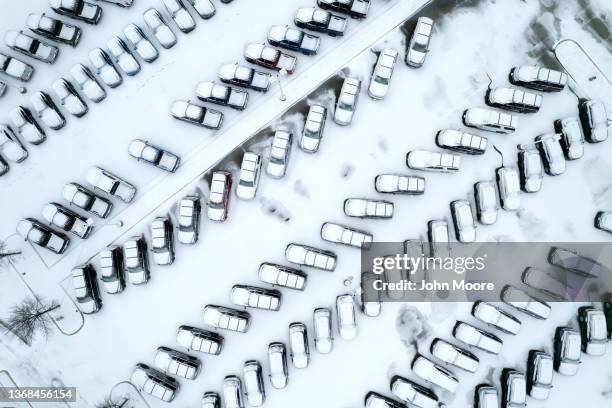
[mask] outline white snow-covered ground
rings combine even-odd
[[[79,388],[79,407],[94,405],[117,382],[127,379],[135,362],[151,363],[156,346],[176,347],[175,330],[181,323],[202,326],[201,309],[207,303],[229,305],[229,288],[236,283],[257,284],[257,267],[261,261],[284,263],[284,246],[290,242],[300,242],[336,251],[340,265],[334,273],[311,270],[305,293],[285,291],[281,312],[252,311],[252,327],[246,335],[226,334],[226,346],[220,357],[202,356],[204,369],[197,381],[183,381],[174,406],[197,407],[203,391],[219,390],[224,375],[241,373],[243,361],[258,358],[267,370],[266,351],[269,341],[287,341],[287,325],[293,321],[311,322],[314,307],[332,306],[336,295],[358,289],[359,251],[322,242],[318,234],[323,221],[336,221],[371,231],[377,241],[399,241],[424,235],[428,219],[450,218],[448,203],[457,198],[470,198],[474,181],[492,179],[500,158],[490,149],[483,157],[464,157],[462,170],[454,175],[426,174],[427,194],[419,197],[384,197],[373,190],[374,175],[384,172],[413,173],[405,167],[405,152],[418,148],[435,148],[434,135],[439,128],[460,127],[461,112],[467,107],[482,105],[490,74],[495,85],[507,85],[507,74],[512,65],[536,62],[546,54],[531,44],[533,23],[556,21],[557,36],[576,38],[611,78],[612,62],[605,46],[575,18],[579,5],[561,1],[553,9],[536,2],[480,2],[424,10],[439,18],[426,65],[420,71],[407,68],[401,61],[397,64],[387,99],[376,103],[367,97],[363,89],[353,125],[342,129],[329,120],[319,153],[306,156],[295,145],[287,177],[278,181],[263,176],[257,200],[243,203],[232,196],[229,221],[220,225],[203,220],[200,242],[194,247],[177,246],[177,260],[171,267],[152,267],[152,280],[143,287],[128,286],[125,292],[115,296],[103,295],[104,307],[99,314],[87,318],[83,330],[71,338],[57,334],[28,348],[6,336],[0,337],[0,370],[7,367],[20,385],[49,385],[54,377]],[[0,180],[2,220],[0,232],[10,234],[18,216],[35,215],[47,200],[58,197],[61,186],[93,163],[106,165],[144,187],[167,181],[153,169],[131,162],[124,151],[128,139],[150,135],[182,154],[211,134],[168,119],[167,105],[175,97],[190,95],[197,81],[212,77],[219,62],[237,58],[249,32],[204,51],[215,63],[187,64],[213,31],[211,26],[239,29],[251,19],[252,6],[235,1],[191,35],[181,35],[176,49],[166,53],[138,79],[127,83],[85,118],[49,138],[22,167],[16,165],[8,179]],[[305,370],[290,369],[290,386],[282,391],[268,389],[267,407],[360,406],[367,390],[388,393],[389,380],[395,373],[413,378],[409,366],[414,350],[401,342],[410,336],[411,324],[398,324],[404,304],[384,304],[381,317],[374,319],[359,316],[359,337],[351,343],[337,339],[331,355],[318,355],[313,348],[311,366]],[[586,145],[584,158],[568,164],[566,175],[545,178],[542,192],[522,196],[523,209],[516,213],[501,212],[496,226],[478,228],[478,240],[510,239],[520,241],[609,241],[611,236],[592,228],[595,211],[612,208],[612,179],[611,144]],[[521,316],[524,326],[516,338],[503,337],[506,342],[501,357],[484,356],[476,375],[460,374],[461,387],[455,396],[441,394],[449,407],[471,407],[474,385],[488,380],[498,384],[501,367],[524,367],[529,349],[539,348],[551,351],[554,327],[575,324],[576,304],[554,304],[552,315],[545,323]],[[577,378],[555,376],[552,397],[543,404],[529,399],[529,407],[610,406],[611,352],[600,358],[584,356]],[[515,160],[515,146],[551,130],[554,119],[577,114],[577,99],[567,90],[557,94],[546,94],[539,114],[521,116],[519,130],[513,135],[487,135],[509,162]],[[397,211],[390,221],[350,220],[342,214],[342,202],[346,197],[390,198]],[[469,320],[469,304],[418,304],[434,335],[449,339],[455,319]],[[182,194],[208,188],[202,179],[185,187],[129,232],[147,232],[147,222],[155,216],[175,212],[174,204]],[[14,301],[23,287],[13,272],[1,270],[2,312]],[[376,55],[367,50],[350,62],[344,72],[360,77],[366,86]],[[403,52],[405,37],[399,28],[371,46],[374,50],[391,46]],[[33,257],[16,263],[26,266],[31,284],[46,271]],[[72,142],[69,151],[79,156],[78,165],[60,161],[60,137]],[[274,14],[288,22],[297,4],[274,3]],[[325,87],[307,98],[332,105],[333,93]],[[125,12],[135,16],[147,7],[136,0],[139,12],[120,10],[108,13],[106,23]],[[303,113],[297,107],[284,120],[300,125]],[[270,212],[269,207],[281,208],[291,218],[286,223]],[[273,21],[254,20],[260,37]],[[15,17],[22,21],[27,9],[15,6]],[[59,58],[68,68],[75,62],[67,53]],[[237,165],[228,159],[221,166],[232,169]],[[152,109],[128,109],[139,103]],[[50,71],[40,68],[36,81]],[[420,346],[425,353],[429,342],[427,338]],[[148,398],[152,407],[165,405]],[[262,149],[263,142],[249,148]],[[119,28],[126,24],[112,21]]]

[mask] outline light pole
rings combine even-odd
[[[279,99],[282,101],[286,101],[286,96],[283,89],[282,82],[281,78],[285,77],[288,73],[285,69],[281,69],[277,75],[276,76],[277,81],[279,85],[280,93]]]

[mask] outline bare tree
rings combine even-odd
[[[53,321],[49,313],[61,307],[56,300],[50,301],[41,300],[33,297],[27,297],[13,307],[9,311],[9,317],[4,323],[5,328],[29,345],[38,331],[46,337],[50,332]]]
[[[98,402],[95,406],[95,408],[121,408],[125,407],[128,402],[130,401],[129,397],[125,396],[118,399],[115,398],[110,396],[106,396],[102,401]]]
[[[7,245],[4,241],[0,240],[0,267],[6,265],[9,261],[13,259],[17,256],[21,254],[21,250],[13,250],[7,249]]]

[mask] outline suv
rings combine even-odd
[[[563,90],[567,82],[568,77],[565,73],[537,66],[521,66],[512,68],[509,75],[509,79],[512,84],[521,86],[546,92],[554,92]]]
[[[509,87],[500,87],[487,90],[485,101],[489,106],[521,113],[535,113],[540,109],[542,102],[542,96],[538,94]]]
[[[125,282],[122,247],[116,245],[112,245],[100,251],[99,255],[100,273],[103,287],[107,294],[116,294],[122,292],[125,287]]]
[[[157,348],[154,359],[154,363],[156,367],[165,373],[178,376],[183,378],[192,380],[196,378],[200,371],[201,363],[199,359],[176,350],[161,346]]]
[[[573,160],[581,158],[584,153],[584,135],[579,118],[575,117],[570,117],[557,120],[554,123],[556,132],[562,135],[561,144],[567,160]]]
[[[297,27],[314,31],[325,33],[333,37],[338,36],[342,36],[346,30],[347,22],[346,18],[335,15],[327,11],[315,8],[315,7],[298,8],[294,19],[294,23]]]
[[[282,299],[281,292],[277,290],[266,289],[247,285],[234,285],[232,288],[230,297],[233,304],[240,306],[254,308],[264,310],[276,311],[280,310]]]
[[[51,17],[49,17],[44,13],[40,14],[36,13],[32,13],[27,16],[26,24],[30,30],[42,36],[57,42],[64,43],[75,47],[79,41],[82,33],[80,28]]]
[[[451,213],[455,229],[456,237],[459,242],[474,242],[476,239],[476,228],[470,203],[468,200],[456,200],[451,202],[450,206],[451,208]]]
[[[321,105],[314,104],[309,107],[309,110],[303,130],[303,133],[299,143],[300,148],[307,153],[314,153],[318,151],[323,134],[327,113],[327,109]]]
[[[254,42],[248,44],[244,52],[244,56],[247,61],[254,64],[259,65],[272,70],[281,71],[283,70],[289,74],[293,73],[297,62],[297,58],[289,54],[284,53],[274,48],[261,43]]]
[[[271,81],[271,75],[264,72],[255,70],[247,66],[240,65],[236,63],[234,64],[225,64],[220,67],[218,75],[221,82],[229,84],[248,88],[265,93],[269,88]]]
[[[498,189],[501,205],[503,209],[509,211],[518,210],[521,204],[520,195],[520,179],[518,170],[514,167],[501,167],[497,169],[496,174]]]
[[[40,120],[41,119],[51,130],[58,130],[65,126],[66,121],[63,115],[55,103],[47,93],[39,91],[30,98],[34,111]]]
[[[137,285],[148,283],[149,278],[149,273],[146,242],[142,236],[135,236],[123,243],[124,261],[124,268],[127,273],[130,283]]]
[[[480,155],[485,153],[488,143],[488,139],[484,137],[478,136],[452,129],[445,129],[439,131],[436,136],[436,143],[439,147],[463,153],[475,155]]]
[[[425,178],[417,176],[397,174],[380,174],[375,177],[375,190],[380,193],[401,194],[418,195],[424,194],[425,188]]]
[[[261,281],[275,286],[279,286],[290,289],[300,290],[304,290],[307,279],[307,275],[301,271],[296,269],[276,264],[268,263],[262,263],[259,268],[258,275]]]
[[[168,265],[173,263],[175,255],[174,253],[173,232],[173,226],[168,216],[155,218],[151,223],[150,228],[151,230],[153,259],[157,265]]]
[[[223,120],[223,114],[216,110],[194,104],[188,101],[180,100],[173,102],[170,113],[176,119],[201,126],[207,128],[215,130],[219,129],[221,127]]]
[[[69,183],[63,188],[62,193],[63,198],[70,204],[101,218],[107,218],[112,208],[112,203],[108,200],[99,196],[77,183]]]
[[[301,30],[295,29],[288,26],[275,25],[270,28],[267,37],[268,41],[271,45],[276,46],[290,50],[299,52],[305,55],[313,55],[317,53],[320,45],[320,37],[308,34]]]
[[[531,148],[522,148],[518,153],[518,164],[520,180],[521,190],[528,193],[534,193],[540,191],[542,184],[544,169],[541,156],[537,149]]]
[[[307,329],[304,323],[294,322],[289,325],[289,342],[290,354],[294,367],[298,369],[302,369],[308,366],[310,358]]]
[[[329,242],[347,245],[359,248],[369,248],[373,240],[373,235],[365,231],[330,222],[325,222],[322,226],[320,233],[322,239]]]
[[[293,136],[292,132],[278,129],[275,133],[272,142],[270,157],[266,169],[268,175],[274,178],[281,178],[285,176],[291,151]]]
[[[463,114],[463,123],[467,126],[477,128],[482,130],[505,134],[513,133],[516,129],[518,125],[518,117],[514,115],[506,113],[498,112],[494,110],[485,108],[471,108],[465,110]]]
[[[39,145],[46,140],[46,135],[44,130],[34,118],[31,111],[27,108],[20,106],[13,108],[9,113],[15,128],[28,143],[35,145]]]
[[[201,208],[200,199],[197,195],[185,196],[179,203],[178,210],[178,241],[184,244],[193,244],[198,241]]]
[[[135,368],[130,378],[130,382],[135,386],[137,390],[148,394],[165,402],[169,402],[173,400],[179,388],[179,383],[173,378],[145,364],[138,363]]]
[[[79,308],[84,314],[90,314],[98,312],[102,305],[99,293],[96,277],[96,273],[90,263],[82,266],[75,267],[72,271],[72,280],[76,298]]]
[[[229,206],[229,200],[232,183],[232,177],[230,173],[225,171],[214,171],[211,179],[210,194],[207,207],[207,213],[209,220],[224,222],[227,219]]]
[[[419,17],[407,48],[405,63],[412,67],[417,68],[421,67],[424,63],[428,52],[432,34],[434,21],[430,18],[426,17]]]
[[[287,260],[292,263],[308,266],[332,272],[336,268],[337,257],[333,252],[319,249],[305,245],[291,243],[286,247],[285,254]]]
[[[493,225],[497,220],[497,214],[499,207],[495,182],[491,181],[480,181],[474,184],[474,192],[478,221],[484,225]]]
[[[361,88],[361,82],[359,79],[347,77],[345,78],[337,101],[333,119],[336,124],[344,126],[351,124],[355,112],[358,99]]]
[[[236,192],[237,197],[243,200],[250,200],[254,198],[256,194],[259,182],[261,168],[262,164],[260,155],[252,152],[245,152],[241,165],[240,176]]]
[[[371,98],[375,100],[380,100],[384,98],[388,92],[389,85],[394,68],[397,59],[398,53],[395,49],[386,48],[381,50],[375,66],[368,89],[368,93]]]
[[[23,238],[31,243],[47,249],[57,254],[61,254],[64,253],[69,244],[69,238],[62,233],[56,232],[32,218],[24,218],[18,224],[16,230]]]
[[[244,333],[247,332],[250,324],[250,315],[248,312],[215,305],[206,305],[203,310],[203,318],[205,323],[213,327],[220,329]]]
[[[585,100],[580,103],[579,108],[579,112],[586,140],[591,143],[596,143],[604,141],[608,138],[608,132],[609,122],[606,111],[605,106],[601,101]]]
[[[553,133],[542,135],[535,137],[535,143],[542,157],[542,161],[544,166],[544,169],[548,175],[554,176],[559,175],[564,173],[566,169],[565,157],[559,140],[561,139],[560,135]]]
[[[234,109],[241,110],[245,109],[248,99],[248,93],[243,90],[220,84],[216,84],[210,81],[201,82],[197,85],[196,92],[196,96],[202,101],[217,104],[223,106],[227,106]]]
[[[366,17],[369,10],[370,4],[370,0],[317,0],[317,4],[321,9],[334,11],[346,14],[353,18],[361,19]]]
[[[178,328],[176,340],[178,344],[190,351],[196,351],[213,355],[219,355],[222,350],[224,341],[223,337],[216,333],[187,325],[183,325]]]
[[[578,318],[582,341],[582,351],[589,355],[598,356],[602,355],[606,352],[607,334],[607,322],[603,311],[590,307],[582,307],[579,309]]]
[[[521,408],[526,406],[526,382],[524,373],[517,370],[505,368],[502,372],[501,378],[502,394],[502,407],[507,408]]]
[[[459,170],[461,161],[461,157],[457,155],[427,151],[425,150],[413,150],[408,152],[406,159],[407,166],[412,169],[426,171],[451,172],[455,172]]]
[[[102,9],[100,6],[81,0],[50,0],[49,3],[50,7],[57,13],[71,18],[83,21],[89,24],[97,24],[102,16]]]

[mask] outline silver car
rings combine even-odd
[[[458,241],[466,243],[473,242],[476,240],[476,228],[472,211],[471,206],[468,200],[456,200],[451,202],[450,206],[451,208],[451,213],[455,229],[455,234]]]
[[[512,111],[520,113],[535,113],[540,109],[542,102],[542,96],[533,92],[529,92],[514,88],[508,87],[500,87],[496,88],[488,89],[485,100],[488,105],[498,108]]]
[[[554,367],[558,373],[562,375],[571,376],[576,374],[581,361],[581,337],[580,332],[568,327],[558,327],[555,333],[554,348]]]
[[[176,350],[171,349],[167,347],[157,347],[154,359],[154,363],[157,368],[167,374],[172,375],[191,380],[195,379],[199,373],[201,368],[201,363],[199,359]]]
[[[329,10],[336,11],[341,13],[348,14],[351,18],[361,19],[366,17],[369,10],[370,4],[370,0],[317,0],[317,5],[325,10]]]
[[[376,176],[375,181],[375,190],[380,193],[401,194],[419,195],[425,193],[425,178],[418,176],[413,176],[397,174],[381,174]]]
[[[76,117],[83,117],[88,111],[88,107],[71,83],[64,79],[61,78],[52,83],[52,87],[62,106],[64,106],[68,112]]]
[[[122,248],[116,245],[112,245],[100,251],[99,256],[100,273],[103,287],[106,293],[113,294],[121,293],[125,287],[125,281],[123,261],[123,255]]]
[[[501,300],[516,309],[532,317],[544,320],[548,318],[552,308],[545,302],[535,298],[523,290],[507,284],[502,291],[501,296]]]
[[[550,134],[540,135],[535,138],[535,143],[542,157],[544,169],[548,175],[554,176],[559,175],[564,173],[566,169],[566,164],[564,154],[560,142],[561,137],[559,134],[551,133]]]
[[[436,143],[439,147],[467,154],[480,155],[485,153],[488,143],[488,139],[484,137],[474,135],[457,130],[451,129],[445,129],[439,131],[436,136]]]
[[[30,99],[35,112],[39,119],[41,119],[44,124],[53,130],[59,130],[66,124],[65,118],[49,95],[43,92],[36,92]]]
[[[165,21],[160,12],[154,8],[150,8],[143,13],[143,18],[148,28],[153,34],[162,47],[168,49],[174,46],[177,42],[176,36],[172,30]]]
[[[107,218],[112,208],[112,203],[108,200],[96,194],[90,190],[77,183],[69,183],[63,188],[62,193],[63,198],[70,204],[101,218]]]
[[[515,335],[520,331],[521,323],[517,318],[490,303],[479,301],[474,303],[471,313],[478,320],[508,334]]]
[[[447,391],[453,393],[457,390],[458,384],[458,380],[454,374],[445,368],[438,365],[419,354],[413,361],[411,366],[413,373],[425,381],[440,387]]]
[[[421,67],[424,63],[428,52],[432,34],[434,22],[431,18],[425,17],[418,17],[416,26],[409,42],[406,54],[406,64],[412,67],[417,68]]]
[[[415,382],[397,375],[395,375],[391,380],[390,386],[392,394],[407,404],[407,405],[422,408],[438,408],[438,398],[432,390]]]
[[[344,294],[336,297],[336,310],[338,322],[338,330],[341,338],[345,340],[353,340],[357,335],[357,328],[355,298],[353,294]]]
[[[178,207],[178,241],[184,244],[193,244],[198,241],[200,218],[201,210],[200,197],[193,195],[189,195],[180,200]]]
[[[178,328],[176,339],[177,343],[189,351],[196,351],[207,354],[218,355],[221,353],[223,347],[224,341],[223,337],[216,333],[191,326],[183,325]]]
[[[106,92],[91,71],[87,67],[82,64],[76,64],[70,71],[71,74],[80,91],[88,97],[93,102],[97,103],[103,100],[106,96]]]
[[[150,278],[148,262],[146,242],[142,236],[134,236],[126,241],[123,245],[124,261],[124,268],[130,283],[136,285],[146,284]]]
[[[368,95],[375,100],[381,100],[387,95],[391,78],[397,58],[398,53],[395,49],[386,48],[380,51],[371,79],[368,89]]]
[[[291,359],[294,367],[298,369],[303,369],[307,367],[309,363],[310,357],[307,332],[306,326],[302,323],[294,322],[289,325],[289,346]]]
[[[58,55],[59,51],[58,47],[48,44],[20,31],[9,30],[5,34],[4,41],[6,45],[15,51],[46,63],[54,63]]]
[[[69,238],[64,234],[55,231],[32,218],[26,218],[19,221],[17,225],[16,230],[23,238],[29,242],[42,248],[45,248],[57,254],[61,254],[64,253],[70,242]]]
[[[518,67],[513,67],[510,72],[509,79],[512,84],[521,86],[546,92],[561,91],[566,85],[568,79],[567,74],[554,70],[537,66],[520,66]]]
[[[277,71],[283,71],[290,74],[295,70],[297,59],[295,56],[288,54],[262,43],[252,42],[247,45],[244,51],[244,57],[249,62],[270,69]]]
[[[166,216],[162,217],[157,217],[150,223],[151,241],[151,249],[153,253],[153,259],[157,265],[169,265],[173,263],[175,259],[173,233],[173,227],[169,217]]]
[[[180,162],[180,158],[174,154],[140,139],[134,139],[130,144],[128,148],[128,153],[139,161],[143,161],[149,164],[169,172],[175,172],[178,167]]]
[[[124,40],[117,36],[113,36],[107,42],[107,47],[114,63],[121,68],[126,75],[133,76],[139,73],[141,69],[140,63],[138,61],[134,56],[132,52]]]
[[[63,206],[53,202],[44,206],[42,212],[42,216],[49,224],[62,230],[70,233],[82,239],[87,238],[93,229],[93,225],[89,223],[87,219]]]
[[[292,243],[286,246],[285,255],[287,261],[294,263],[332,272],[336,267],[337,257],[333,252],[319,249],[309,246]]]
[[[218,393],[214,392],[205,392],[202,398],[201,403],[201,408],[221,408],[221,399]]]
[[[579,112],[586,140],[591,143],[598,143],[607,140],[608,134],[609,120],[606,111],[605,105],[600,101],[586,100],[579,105]]]
[[[561,143],[565,156],[566,160],[575,160],[581,158],[584,153],[584,136],[581,124],[579,118],[575,117],[567,117],[567,118],[556,120],[554,123],[556,132],[562,135]]]
[[[279,286],[290,289],[302,290],[306,287],[307,275],[301,271],[296,269],[276,264],[268,263],[262,263],[259,268],[258,275],[261,281],[275,286]]]
[[[293,138],[293,134],[287,130],[278,129],[275,132],[272,142],[270,156],[266,169],[266,173],[273,178],[281,178],[285,176],[290,156]]]
[[[30,65],[16,58],[0,53],[0,73],[3,73],[8,76],[21,81],[29,81],[35,69]]]
[[[18,106],[10,110],[9,115],[17,131],[29,144],[38,145],[45,141],[47,137],[43,129],[36,120],[29,109],[22,106]]]
[[[520,195],[520,180],[519,173],[516,167],[501,167],[497,169],[496,174],[497,183],[501,206],[504,210],[511,211],[519,209],[521,204]]]
[[[607,339],[607,324],[605,315],[603,311],[590,307],[583,307],[579,309],[578,318],[582,341],[582,351],[588,355],[599,356],[605,354]]]
[[[276,311],[280,310],[282,300],[282,296],[280,291],[245,285],[234,285],[231,290],[230,298],[234,305],[258,309],[265,310]]]
[[[252,152],[246,152],[243,156],[238,185],[236,189],[236,194],[239,199],[246,200],[252,200],[256,194],[259,182],[262,163],[260,155]]]
[[[467,126],[477,128],[482,130],[505,134],[513,133],[516,129],[518,125],[518,117],[515,115],[499,112],[491,109],[483,108],[471,108],[465,110],[463,114],[463,123]]]
[[[30,30],[42,36],[57,42],[65,43],[74,47],[78,44],[82,33],[80,28],[57,19],[50,17],[45,14],[32,13],[27,16],[26,24]]]
[[[268,90],[271,83],[271,74],[256,70],[252,68],[234,63],[236,64],[225,64],[220,67],[218,75],[221,82],[233,85],[249,88],[257,91],[264,92]]]
[[[321,226],[320,234],[322,239],[329,242],[341,244],[358,248],[369,248],[373,240],[373,235],[365,231],[356,229],[335,223],[327,222]]]
[[[600,230],[612,233],[612,212],[599,211],[596,215],[594,223],[595,227]]]
[[[332,322],[332,311],[328,308],[318,308],[314,310],[313,316],[314,338],[315,349],[322,354],[327,354],[331,352],[333,347]]]
[[[81,0],[49,0],[49,5],[56,13],[75,19],[83,21],[89,24],[97,24],[102,16],[102,9],[100,6]]]
[[[159,53],[155,47],[140,27],[135,24],[129,24],[123,31],[128,42],[135,51],[145,62],[150,63],[154,61],[159,57]]]
[[[269,376],[272,387],[276,389],[282,389],[286,387],[288,383],[288,373],[287,354],[285,344],[278,342],[269,343],[268,352],[269,368],[270,372]]]
[[[544,400],[548,398],[552,387],[553,373],[553,360],[550,355],[542,351],[531,350],[529,354],[527,365],[527,391],[532,398],[539,400]]]
[[[206,305],[203,310],[203,319],[206,324],[219,329],[244,333],[248,331],[250,324],[250,314],[247,312],[221,306],[213,305]]]
[[[249,360],[244,363],[243,372],[244,383],[246,398],[250,406],[254,407],[258,407],[263,405],[266,399],[266,397],[263,379],[262,366],[257,360]]]
[[[229,207],[229,203],[232,181],[232,177],[230,173],[225,171],[214,171],[212,175],[210,189],[210,194],[207,207],[207,215],[210,220],[222,222],[227,219]]]
[[[134,370],[130,378],[130,382],[135,386],[138,391],[148,394],[165,402],[169,402],[174,399],[179,388],[179,383],[173,378],[145,364],[139,363]]]
[[[186,0],[196,11],[200,17],[204,19],[208,19],[214,16],[216,12],[216,10],[211,0]]]
[[[447,364],[469,372],[473,373],[477,370],[479,363],[478,357],[472,353],[453,344],[439,338],[435,338],[432,342],[430,347],[430,351],[432,355],[441,361]]]
[[[244,408],[244,398],[243,393],[242,382],[239,377],[233,375],[229,375],[224,378],[223,383],[223,392],[224,408]]]
[[[345,126],[351,124],[356,108],[360,91],[361,91],[361,81],[356,78],[348,77],[344,79],[336,105],[334,113],[334,122],[339,125]]]
[[[327,109],[321,105],[315,105],[310,106],[309,110],[303,130],[302,136],[299,142],[299,145],[302,150],[308,153],[314,153],[318,151],[323,134],[327,113]]]
[[[105,84],[111,88],[115,88],[122,84],[123,79],[115,67],[110,57],[105,51],[100,48],[97,48],[90,51],[89,58],[97,74]]]
[[[481,181],[474,184],[474,193],[477,213],[477,217],[480,223],[484,225],[493,225],[497,220],[497,215],[499,207],[497,191],[496,192],[495,182],[491,181]]]
[[[299,52],[305,55],[313,55],[317,53],[320,45],[320,38],[317,36],[311,35],[301,30],[289,27],[288,25],[274,25],[269,29],[267,37],[268,41],[271,45]]]
[[[342,36],[346,29],[347,23],[346,18],[335,15],[327,11],[315,8],[316,7],[307,7],[305,8],[299,8],[296,13],[294,19],[294,23],[297,27],[314,31],[325,33],[333,37]]]
[[[376,392],[371,391],[366,394],[364,401],[364,406],[367,408],[405,408],[406,405],[385,396]]]
[[[477,386],[475,396],[475,408],[499,408],[499,398],[497,389],[493,386],[482,384]]]
[[[100,191],[117,198],[126,203],[132,202],[136,193],[136,189],[132,184],[113,174],[99,167],[91,167],[86,174],[86,179],[88,183],[92,185],[95,191]]]
[[[221,127],[223,120],[223,114],[216,110],[191,103],[190,101],[179,100],[172,103],[171,113],[174,118],[211,129],[216,130]]]
[[[234,109],[241,110],[245,109],[248,101],[248,93],[243,90],[220,84],[216,84],[211,81],[205,81],[198,84],[196,88],[196,95],[201,101],[217,104],[223,106],[227,106]]]
[[[457,155],[452,154],[435,152],[423,150],[413,150],[408,152],[406,159],[407,166],[412,169],[426,171],[449,172],[455,172],[459,170],[461,161],[461,157]]]
[[[530,147],[523,147],[521,144],[521,148],[518,153],[518,164],[521,188],[523,192],[532,193],[540,191],[542,184],[544,169],[541,156],[537,149]]]
[[[72,281],[75,295],[78,306],[82,313],[87,314],[92,314],[98,312],[102,305],[99,293],[96,277],[96,273],[90,263],[85,265],[77,266],[72,271]]]
[[[195,27],[195,22],[185,7],[181,0],[162,0],[163,3],[168,13],[182,32],[187,33],[191,32]]]
[[[351,217],[375,219],[390,219],[393,215],[394,206],[392,202],[381,200],[354,198],[349,198],[344,201],[343,207],[345,215]]]
[[[0,125],[0,151],[3,157],[13,162],[18,163],[22,162],[28,157],[28,153],[21,142],[16,136],[10,127],[4,125]]]
[[[467,323],[461,321],[457,321],[453,329],[453,336],[458,340],[468,345],[489,353],[497,355],[501,350],[503,343],[501,339],[493,334],[475,327]]]
[[[525,375],[520,371],[512,369],[503,369],[501,378],[502,394],[502,407],[509,408],[521,408],[526,406],[526,384]]]

